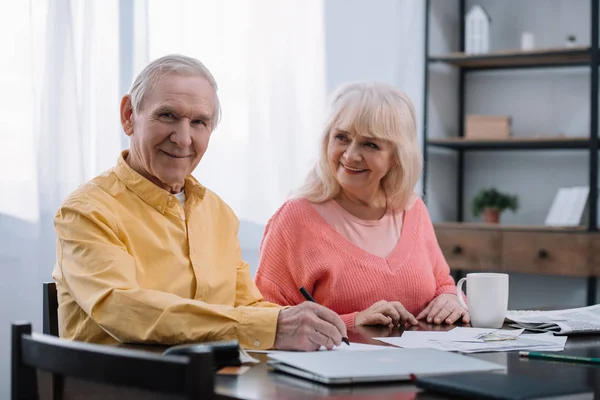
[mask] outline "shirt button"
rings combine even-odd
[[[161,211],[162,210],[162,206],[157,206],[157,210]]]
[[[254,344],[255,347],[259,347],[260,346],[260,342],[259,340],[255,340],[253,344]]]
[[[182,221],[185,221],[185,216],[186,215],[182,214],[181,213],[180,218]]]

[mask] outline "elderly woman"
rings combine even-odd
[[[342,87],[334,94],[329,119],[323,132],[318,163],[295,198],[287,202],[276,212],[267,225],[261,247],[261,257],[256,282],[266,300],[283,305],[294,305],[303,302],[299,287],[307,288],[317,302],[337,312],[348,326],[359,325],[417,324],[420,318],[438,324],[470,321],[468,313],[457,301],[454,281],[436,239],[433,227],[425,204],[413,191],[422,170],[422,159],[417,138],[414,106],[405,93],[389,85],[378,83],[354,83]]]

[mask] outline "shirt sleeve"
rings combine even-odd
[[[262,349],[273,348],[278,314],[281,308],[271,304],[263,304],[260,294],[250,282],[248,265],[240,261],[237,272],[236,306],[218,305],[180,297],[174,294],[154,289],[141,288],[137,280],[135,260],[128,252],[123,240],[119,238],[117,225],[92,204],[77,201],[66,204],[60,209],[55,218],[55,229],[58,237],[57,256],[58,267],[68,291],[80,307],[105,331],[120,342],[136,342],[170,344],[198,341],[228,340],[237,339],[243,347]]]
[[[305,279],[302,275],[302,268],[294,264],[294,260],[301,259],[291,245],[293,239],[289,237],[289,229],[284,229],[283,225],[290,225],[289,216],[282,214],[286,205],[283,205],[269,221],[265,229],[260,248],[260,259],[256,277],[256,284],[266,300],[284,306],[292,306],[297,305],[305,301],[299,291],[301,284]]]
[[[288,237],[285,230],[281,228],[282,222],[282,216],[277,213],[267,224],[260,248],[260,263],[256,276],[256,283],[267,300],[286,306],[293,306],[306,301],[299,291],[302,281],[307,281],[307,276],[300,276],[302,268],[294,267],[294,258],[290,255],[295,253],[290,245],[294,240]],[[353,327],[357,312],[340,315],[347,328]],[[307,285],[311,290],[313,282],[308,279]]]
[[[351,312],[353,313],[343,314],[339,315],[344,322],[347,328],[350,328],[355,326],[355,319],[358,312]]]
[[[249,264],[244,261],[239,262],[237,269],[236,298],[236,302],[235,306],[246,306],[270,308],[274,308],[281,309],[281,306],[264,300],[263,296],[256,285],[251,276]],[[241,260],[241,250],[238,244],[238,258]]]

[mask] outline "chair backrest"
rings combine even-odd
[[[38,400],[42,392],[36,372],[46,372],[61,378],[61,384],[52,388],[51,399],[63,399],[66,393],[75,398],[100,398],[99,388],[104,388],[110,395],[102,398],[132,398],[131,391],[141,398],[153,397],[159,395],[187,399],[214,399],[214,380],[213,355],[209,349],[189,356],[166,356],[145,351],[71,341],[47,335],[31,333],[31,324],[24,322],[12,323],[12,385],[11,390],[12,400]],[[69,378],[76,383],[67,388]]]
[[[56,282],[43,282],[43,333],[48,335],[59,336],[58,323],[58,302],[56,286]]]

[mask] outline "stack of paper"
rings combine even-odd
[[[552,333],[530,334],[523,334],[523,329],[515,330],[501,330],[457,327],[452,330],[444,332],[412,331],[405,331],[401,337],[383,337],[375,339],[403,348],[432,348],[445,351],[457,351],[463,353],[490,352],[497,352],[523,350],[548,351],[563,351],[567,337],[555,337]]]
[[[514,322],[513,326],[529,330],[536,331],[552,332],[563,335],[575,333],[595,333],[600,332],[600,305],[562,310],[546,311],[509,311],[505,318]]]

